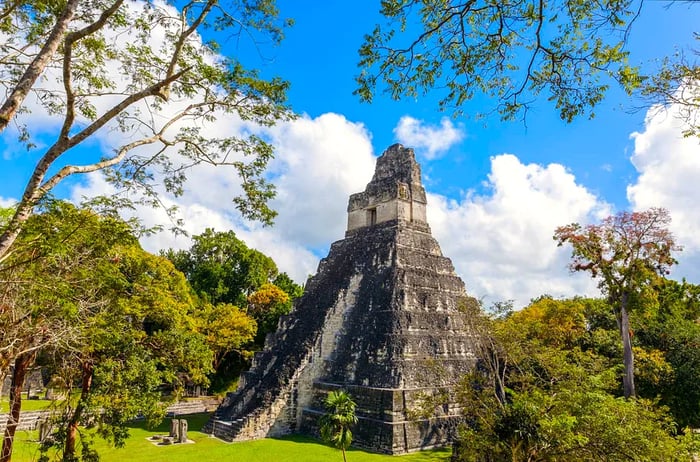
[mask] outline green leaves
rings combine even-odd
[[[258,289],[263,284],[272,280],[279,273],[274,261],[257,250],[248,248],[244,242],[237,238],[233,231],[217,232],[208,227],[201,235],[193,237],[194,244],[188,251],[168,251],[166,255],[185,276],[198,296],[212,304],[227,303],[239,306],[246,306],[248,296]]]
[[[692,432],[681,437],[667,409],[654,400],[619,398],[619,369],[616,365],[617,352],[609,350],[598,342],[606,332],[617,335],[615,323],[604,319],[609,308],[602,300],[580,299],[558,300],[544,296],[532,302],[528,307],[503,317],[471,321],[482,327],[479,337],[493,339],[491,352],[499,358],[499,362],[490,362],[485,355],[478,368],[464,378],[457,395],[467,418],[455,451],[455,461],[557,460],[561,461],[592,460],[622,461],[629,460],[687,460],[694,449]],[[658,351],[645,349],[644,361],[649,360],[659,367],[648,368],[649,372],[665,371],[664,362]],[[505,388],[505,398],[500,398],[499,385]],[[498,375],[503,376],[503,386],[493,378]]]
[[[627,65],[627,53],[624,49],[625,31],[635,18],[636,10],[633,0],[597,3],[576,0],[517,2],[478,0],[459,4],[438,0],[382,1],[382,13],[386,19],[386,25],[377,25],[359,49],[360,74],[356,78],[358,86],[355,92],[363,101],[371,101],[376,91],[383,91],[395,99],[412,97],[436,90],[440,95],[439,108],[461,114],[465,103],[480,93],[495,100],[495,108],[503,120],[523,117],[536,98],[542,95],[554,103],[562,119],[569,122],[581,115],[594,116],[593,109],[603,98],[611,82],[618,82],[628,93],[639,85],[638,69]]]
[[[165,386],[177,394],[186,381],[207,383],[206,374],[211,370],[212,354],[203,335],[195,332],[192,315],[194,301],[184,276],[165,258],[152,255],[141,249],[128,224],[108,216],[101,216],[87,209],[78,209],[68,203],[51,201],[44,204],[41,213],[29,218],[10,256],[0,270],[0,300],[9,307],[0,311],[0,369],[7,360],[22,351],[41,351],[44,364],[69,395],[75,383],[82,383],[81,396],[77,403],[67,402],[57,423],[56,444],[66,443],[67,458],[77,457],[67,443],[76,433],[66,430],[89,422],[98,434],[119,446],[128,435],[126,425],[138,415],[144,415],[150,422],[162,418],[165,399],[160,390]],[[82,460],[96,460],[94,451],[81,454]]]
[[[194,292],[200,300],[193,315],[197,317],[198,330],[206,336],[208,344],[214,352],[214,366],[218,375],[212,379],[216,386],[225,385],[220,382],[236,377],[252,352],[263,347],[266,335],[276,330],[279,317],[292,309],[292,299],[301,296],[303,289],[289,278],[285,273],[279,274],[276,264],[271,258],[256,250],[250,248],[231,231],[217,232],[209,228],[199,235],[193,237],[193,244],[189,250],[168,251],[163,254],[174,263],[176,268],[184,273]]]
[[[213,369],[218,369],[222,360],[227,353],[235,351],[243,352],[243,347],[253,340],[258,329],[256,321],[243,310],[231,304],[219,304],[215,306],[207,304],[197,310],[196,321],[198,330],[205,335],[207,344],[214,354],[213,363]]]
[[[358,419],[355,414],[356,404],[347,392],[339,390],[330,392],[325,400],[325,405],[327,412],[319,420],[320,432],[322,439],[337,448],[341,449],[345,459],[345,450],[349,447],[352,442],[352,427],[356,424]]]
[[[682,124],[683,135],[687,137],[694,136],[700,136],[700,83],[700,67],[697,62],[697,58],[700,53],[700,49],[696,47],[695,49],[688,51],[680,49],[672,56],[668,57],[661,62],[658,72],[650,78],[645,79],[640,82],[642,95],[646,98],[649,103],[654,105],[659,109],[667,109],[672,105],[676,107],[674,115]],[[700,32],[694,34],[696,40],[700,43]]]
[[[112,200],[113,206],[144,204],[160,208],[163,184],[167,193],[182,194],[189,169],[202,164],[231,168],[240,181],[240,193],[231,198],[243,217],[270,225],[276,214],[268,205],[276,192],[264,175],[273,153],[271,145],[253,134],[256,126],[270,126],[293,117],[285,101],[289,84],[279,78],[262,79],[256,70],[246,68],[233,56],[218,56],[219,46],[211,37],[211,30],[222,31],[229,40],[233,35],[245,40],[269,40],[278,44],[291,21],[280,19],[275,0],[198,1],[184,4],[107,0],[58,2],[12,1],[0,8],[0,26],[4,39],[0,47],[0,78],[13,97],[7,109],[3,103],[0,132],[14,119],[15,113],[30,110],[31,105],[23,102],[30,93],[38,96],[37,100],[55,120],[56,130],[27,181],[28,188],[12,219],[12,224],[0,237],[0,259],[7,253],[36,204],[59,183],[71,175],[101,171],[120,193],[120,200]],[[119,129],[123,135],[107,141],[103,156],[87,156],[76,166],[63,158],[66,153],[105,129]],[[215,123],[222,118],[247,121],[252,129],[233,134]],[[29,127],[20,130],[21,141],[34,148]],[[36,54],[17,50],[47,50],[42,59],[35,61]]]

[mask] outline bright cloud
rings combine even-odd
[[[200,234],[208,226],[220,231],[232,230],[249,245],[271,256],[281,269],[300,282],[315,271],[319,257],[324,256],[330,243],[343,238],[346,225],[346,206],[349,195],[363,190],[375,170],[370,134],[362,124],[349,121],[341,115],[328,113],[315,118],[306,116],[268,128],[255,127],[233,116],[223,115],[202,127],[204,134],[213,138],[254,133],[263,136],[275,146],[276,156],[270,166],[271,179],[279,192],[272,205],[279,213],[274,227],[267,228],[241,221],[230,200],[241,193],[239,178],[230,169],[199,165],[189,170],[185,194],[176,198],[164,193],[161,197],[166,207],[176,205],[190,235]],[[558,163],[545,166],[521,163],[514,155],[504,154],[492,158],[488,184],[490,192],[481,196],[471,192],[458,200],[430,194],[428,213],[432,228],[446,255],[452,258],[470,293],[492,301],[512,299],[522,306],[531,298],[546,293],[556,296],[595,293],[594,283],[582,275],[571,277],[566,269],[569,249],[557,249],[551,236],[557,226],[575,221],[586,222],[608,214],[608,206],[576,182],[574,176]],[[393,130],[398,142],[415,149],[426,160],[435,159],[464,139],[464,130],[445,117],[437,126],[405,115]],[[150,251],[189,247],[190,239],[165,232],[143,238],[143,245]],[[73,188],[72,200],[115,192],[100,174],[88,176],[87,182]],[[104,153],[125,142],[122,133],[106,129],[96,133],[95,140]],[[163,210],[141,208],[136,212],[146,225],[172,225]],[[188,101],[171,101],[164,110],[168,115],[181,109]],[[43,121],[46,116],[38,103],[31,114],[32,121]],[[114,101],[96,101],[98,112],[104,112]],[[162,121],[156,113],[154,124]],[[0,205],[8,203],[0,197]]]
[[[269,228],[243,222],[234,209],[231,198],[240,191],[236,176],[226,168],[201,165],[189,171],[186,193],[178,199],[162,194],[165,206],[177,205],[186,230],[191,235],[201,234],[208,226],[220,231],[232,230],[250,246],[264,252],[275,260],[280,269],[299,282],[303,282],[309,274],[315,273],[319,257],[318,252],[324,253],[330,242],[343,238],[346,225],[346,207],[349,194],[363,189],[374,171],[374,160],[369,134],[361,124],[353,123],[336,114],[324,114],[315,119],[304,116],[290,122],[280,124],[265,133],[276,147],[276,155],[270,169],[279,194],[272,205],[279,213],[274,226]],[[190,246],[189,238],[164,232],[142,239],[144,247],[151,251],[170,248],[186,248]],[[74,201],[83,196],[114,193],[100,175],[90,176],[88,185],[74,188]],[[164,210],[142,209],[137,212],[145,225],[160,224],[167,228],[170,224]],[[232,121],[222,120],[209,130],[227,130],[231,135]]]
[[[569,296],[579,294],[596,294],[595,283],[584,275],[571,276],[566,268],[570,250],[557,248],[552,238],[554,228],[564,224],[597,220],[609,213],[609,206],[576,182],[573,175],[560,164],[547,165],[523,164],[515,155],[503,154],[492,158],[487,184],[491,192],[483,195],[468,193],[460,201],[433,194],[429,195],[428,219],[445,255],[451,257],[470,294],[492,301],[513,299],[519,307],[538,295]],[[325,114],[313,119],[306,116],[270,129],[265,134],[276,147],[276,156],[271,166],[271,175],[279,191],[273,205],[279,214],[274,227],[265,228],[240,221],[229,201],[234,190],[226,168],[198,167],[189,174],[188,188],[184,196],[176,199],[165,196],[165,205],[178,205],[189,234],[199,234],[208,226],[221,231],[231,229],[249,245],[271,256],[281,269],[300,282],[315,272],[319,257],[325,256],[329,243],[343,238],[346,222],[346,207],[349,194],[363,190],[375,169],[369,133],[362,124],[351,122],[338,114]],[[154,251],[170,247],[185,248],[190,246],[189,239],[162,233],[144,239],[145,248]],[[76,195],[92,195],[111,192],[100,176],[91,178],[89,187],[74,190]],[[149,209],[138,212],[146,224],[169,224],[163,211]]]
[[[470,294],[490,302],[513,299],[518,307],[522,307],[532,298],[546,293],[556,297],[580,294],[597,295],[594,282],[584,275],[570,275],[566,267],[570,253],[569,249],[557,247],[552,238],[555,227],[573,222],[588,222],[609,214],[609,206],[575,181],[575,177],[560,164],[539,165],[522,163],[515,155],[504,154],[492,157],[488,185],[492,192],[487,195],[468,194],[457,202],[435,194],[429,196],[428,219],[444,253],[452,259]]]
[[[652,207],[663,207],[669,210],[672,218],[671,228],[679,244],[685,248],[678,256],[680,263],[673,276],[685,276],[692,282],[700,282],[700,236],[700,190],[698,186],[700,179],[700,144],[698,139],[693,137],[683,138],[682,133],[683,126],[678,117],[679,108],[673,106],[663,111],[653,108],[647,113],[644,131],[632,134],[635,148],[631,161],[639,173],[637,180],[627,188],[627,195],[633,209],[640,210]]]
[[[432,126],[409,116],[403,116],[399,121],[398,125],[394,129],[394,134],[397,140],[404,145],[412,147],[427,160],[431,160],[439,157],[443,154],[450,148],[464,138],[464,134],[461,128],[455,127],[451,120],[445,117],[441,121],[439,126]]]
[[[18,202],[14,199],[10,198],[5,198],[0,196],[0,207],[10,207],[17,203]]]
[[[230,114],[218,114],[216,120],[199,121],[202,135],[211,139],[232,136],[245,137],[255,132],[275,145],[276,155],[270,166],[271,179],[277,187],[278,194],[272,205],[279,213],[274,227],[266,228],[242,221],[230,199],[242,194],[240,179],[233,169],[200,164],[188,169],[184,195],[175,198],[156,185],[161,179],[155,171],[155,186],[165,207],[177,206],[188,235],[200,234],[208,226],[220,231],[232,230],[249,245],[273,257],[281,269],[300,282],[309,274],[315,272],[320,253],[324,253],[329,243],[343,237],[346,224],[346,207],[349,194],[363,189],[375,168],[369,134],[362,124],[350,122],[338,114],[325,114],[315,119],[306,116],[268,128],[257,126]],[[106,126],[91,138],[89,147],[85,147],[80,160],[87,163],[89,155],[98,158],[140,135],[139,129],[128,135]],[[78,203],[82,198],[117,194],[99,173],[80,178],[81,183],[72,187],[71,198]],[[177,100],[174,96],[160,111],[147,110],[143,104],[133,108],[141,111],[152,126],[159,127],[190,104],[190,99]],[[57,119],[48,115],[41,103],[34,98],[28,98],[27,105],[32,110],[23,115],[23,120],[31,127],[45,127],[48,133],[55,135]],[[164,232],[143,238],[144,247],[151,251],[171,248],[188,248],[191,242],[189,238]],[[146,226],[162,225],[166,229],[173,226],[164,210],[140,208],[135,212]],[[159,24],[150,35],[150,45],[155,49],[160,48],[165,36],[165,24]],[[98,113],[103,113],[114,104],[116,96],[92,100]],[[50,74],[47,85],[60,93],[58,74]],[[120,62],[112,61],[107,63],[110,75],[120,75]],[[21,155],[21,147],[13,144],[15,151],[0,153],[5,159]],[[143,6],[143,1],[128,2],[128,6],[136,15]],[[168,3],[159,0],[156,4],[163,12],[171,9]],[[192,121],[183,120],[171,127],[171,132]],[[178,159],[175,148],[168,153],[177,165]],[[153,145],[139,148],[145,154],[154,150]],[[215,60],[217,56],[205,56],[204,59]],[[121,35],[118,43],[128,43]],[[117,79],[118,86],[127,84]],[[195,36],[195,47],[200,39]]]

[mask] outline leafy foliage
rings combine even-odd
[[[29,220],[14,250],[0,269],[0,304],[3,308],[0,313],[0,378],[4,376],[8,363],[19,354],[37,350],[49,345],[60,345],[76,336],[75,327],[82,310],[103,303],[96,291],[104,285],[96,278],[101,270],[110,265],[111,249],[117,245],[136,245],[136,240],[127,224],[109,218],[97,219],[89,210],[80,210],[65,202],[50,201],[44,204],[42,213]]]
[[[167,259],[151,255],[134,246],[126,248],[115,248],[114,267],[98,276],[109,284],[103,289],[104,305],[83,314],[80,325],[82,341],[69,350],[56,350],[54,359],[56,379],[69,391],[76,382],[80,384],[80,397],[76,403],[68,402],[58,419],[59,428],[66,428],[65,435],[59,430],[52,441],[52,445],[63,445],[64,460],[78,457],[75,447],[76,437],[81,425],[95,428],[98,434],[117,446],[122,445],[127,436],[126,425],[137,416],[143,416],[150,422],[156,422],[164,416],[164,401],[161,388],[164,384],[177,392],[187,380],[204,384],[212,362],[211,350],[206,346],[204,338],[193,330],[193,322],[188,316],[193,304],[184,276],[176,271]],[[84,430],[80,430],[83,452],[89,439]]]
[[[635,309],[640,309],[654,297],[651,285],[661,276],[668,274],[670,267],[676,263],[671,252],[680,250],[668,228],[671,219],[667,209],[653,208],[642,212],[623,212],[607,218],[599,225],[589,225],[584,228],[577,223],[560,227],[555,232],[554,237],[560,247],[568,242],[572,247],[572,261],[570,265],[571,271],[586,271],[599,280],[599,286],[608,299],[616,316],[623,347],[623,359],[625,370],[623,380],[626,397],[635,396],[634,371],[634,358],[631,339],[632,332],[629,322],[629,311]]]
[[[638,70],[627,63],[628,52],[624,48],[628,30],[639,13],[641,2],[622,0],[603,2],[588,2],[583,0],[537,1],[519,1],[511,2],[480,0],[453,2],[442,0],[386,0],[381,2],[381,12],[386,19],[386,25],[377,25],[371,34],[367,35],[359,51],[361,72],[356,92],[364,101],[371,101],[380,81],[386,85],[385,91],[395,99],[403,97],[415,98],[434,88],[441,91],[440,109],[452,108],[459,114],[464,104],[481,93],[498,101],[497,110],[503,119],[511,119],[524,114],[540,93],[554,103],[562,119],[570,122],[577,116],[586,114],[592,117],[594,108],[603,98],[611,82],[617,82],[629,93],[641,85]]]
[[[259,327],[259,333],[264,334],[276,331],[280,316],[287,314],[292,310],[291,300],[288,294],[274,284],[268,283],[262,285],[259,289],[248,297],[248,311],[250,315],[257,320]],[[256,343],[261,344],[265,341],[259,334],[256,339]]]
[[[211,366],[211,353],[202,336],[194,331],[191,314],[194,302],[185,279],[167,259],[149,254],[141,249],[126,223],[60,202],[48,202],[43,213],[30,217],[0,274],[5,280],[2,302],[9,306],[0,317],[4,328],[0,350],[6,358],[18,357],[29,352],[40,352],[42,364],[52,372],[54,385],[70,393],[78,384],[79,398],[65,401],[55,417],[56,429],[52,444],[60,446],[65,460],[96,460],[97,455],[89,447],[94,432],[119,446],[128,435],[126,425],[140,414],[153,423],[163,416],[163,386],[176,391],[188,380],[203,383]],[[78,453],[76,444],[79,433],[82,450]]]
[[[247,362],[255,349],[261,349],[267,334],[276,330],[279,316],[290,312],[293,299],[301,295],[303,288],[296,284],[284,273],[280,274],[273,260],[259,251],[248,247],[233,231],[217,232],[212,229],[207,229],[201,234],[193,237],[193,243],[189,250],[169,250],[163,254],[174,263],[176,268],[184,273],[196,295],[200,298],[202,307],[201,328],[207,335],[211,347],[215,352],[216,375],[211,379],[214,390],[226,390],[230,381],[248,366]]]
[[[643,96],[651,103],[655,105],[657,110],[668,109],[672,104],[678,111],[677,115],[683,124],[683,133],[685,137],[700,136],[700,67],[696,59],[700,55],[700,51],[697,47],[688,54],[682,50],[678,50],[675,56],[664,59],[660,70],[649,79],[645,81],[642,90]],[[696,32],[695,38],[700,44],[700,34]]]
[[[214,353],[213,366],[215,370],[219,368],[221,362],[227,353],[237,351],[245,355],[247,353],[241,349],[253,340],[258,329],[256,321],[239,308],[230,304],[221,304],[214,306],[207,303],[203,309],[198,310],[196,321],[199,325],[199,331],[206,336],[207,344]]]
[[[179,270],[183,272],[198,296],[209,303],[228,303],[239,306],[246,306],[247,297],[265,283],[270,281],[279,273],[273,260],[255,249],[251,249],[231,231],[217,232],[208,227],[203,233],[192,238],[193,243],[189,250],[174,251],[170,250],[165,254]]]
[[[584,299],[558,300],[543,296],[521,311],[494,318],[483,315],[468,322],[481,325],[497,349],[494,353],[500,358],[498,370],[490,369],[489,362],[483,361],[480,368],[464,378],[458,394],[469,423],[462,429],[454,460],[491,462],[521,460],[541,461],[608,460],[613,461],[636,460],[688,460],[695,446],[692,433],[677,435],[678,429],[665,408],[650,400],[640,399],[624,400],[617,395],[615,360],[597,351],[595,330],[605,329],[591,322],[602,310],[601,301]],[[491,378],[495,374],[501,374],[505,393],[500,393],[497,387],[499,383]],[[561,325],[570,325],[571,331],[565,334]],[[552,335],[553,328],[560,330]]]
[[[700,425],[700,390],[697,386],[697,378],[700,374],[700,286],[692,284],[663,279],[656,284],[654,288],[659,303],[632,319],[635,330],[635,340],[639,348],[649,352],[648,366],[643,364],[638,366],[640,395],[652,398],[658,398],[662,404],[668,406],[676,421],[682,427],[688,426],[696,428]]]
[[[51,140],[42,140],[41,156],[26,183],[26,189],[8,226],[0,237],[0,261],[5,257],[39,200],[70,175],[101,171],[121,194],[98,199],[104,207],[133,206],[135,202],[161,206],[159,184],[168,192],[180,196],[189,168],[203,164],[228,166],[236,173],[241,189],[232,200],[243,216],[269,224],[276,214],[267,206],[275,190],[265,179],[264,171],[273,154],[272,146],[251,132],[240,135],[221,134],[212,126],[218,117],[231,117],[257,126],[268,126],[293,116],[284,104],[288,84],[278,78],[264,80],[234,57],[220,56],[216,42],[201,38],[213,31],[240,38],[266,39],[278,44],[282,37],[282,29],[291,23],[279,19],[275,0],[237,1],[198,0],[186,3],[112,0],[49,2],[42,0],[13,0],[0,7],[0,30],[4,36],[0,49],[0,85],[6,89],[0,112],[0,133],[12,122],[29,149],[39,149],[28,126],[22,125],[16,114],[30,111],[35,102],[58,128]],[[72,164],[65,155],[106,129],[118,131],[121,135],[105,142],[109,144],[102,157],[84,155],[83,164]]]
[[[344,391],[331,391],[325,399],[325,405],[327,412],[319,419],[320,433],[323,440],[337,448],[341,449],[344,461],[346,460],[345,452],[352,442],[352,432],[351,428],[356,424],[358,419],[355,414],[356,403],[352,399],[348,393]]]

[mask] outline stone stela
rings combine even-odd
[[[179,419],[173,418],[171,421],[171,426],[169,436],[174,443],[188,443],[188,421],[185,419]]]
[[[332,244],[328,256],[320,261],[317,274],[307,281],[304,295],[297,301],[291,314],[280,319],[277,331],[267,337],[264,350],[256,353],[251,370],[242,374],[238,389],[228,394],[204,430],[227,441],[240,441],[298,432],[318,436],[318,417],[325,412],[323,402],[329,391],[346,390],[357,404],[358,423],[353,430],[353,445],[377,452],[398,454],[445,445],[451,442],[461,421],[461,411],[449,392],[460,376],[472,369],[475,363],[472,334],[468,330],[458,307],[468,299],[464,284],[456,274],[450,260],[442,255],[439,245],[432,235],[426,219],[426,196],[413,150],[397,144],[390,147],[378,159],[374,175],[364,192],[351,195],[348,207],[348,224],[345,238]],[[439,393],[449,398],[427,418],[415,418],[415,411],[425,397]]]

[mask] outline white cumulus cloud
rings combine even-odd
[[[5,198],[0,196],[0,207],[10,207],[17,203],[17,200],[10,198]]]
[[[279,213],[275,227],[290,241],[315,248],[327,246],[329,242],[342,238],[346,227],[346,213],[349,194],[363,190],[372,177],[375,161],[369,134],[362,124],[350,122],[341,115],[328,113],[315,118],[303,117],[289,123],[279,125],[272,130],[272,142],[276,147],[277,157],[271,167],[279,194],[272,205]]]
[[[185,193],[180,197],[175,198],[164,193],[161,196],[166,207],[176,205],[189,235],[201,234],[208,226],[219,231],[233,230],[248,246],[258,249],[273,258],[281,271],[286,272],[298,282],[304,282],[308,275],[315,273],[318,261],[330,243],[345,236],[347,199],[350,194],[364,189],[374,170],[374,160],[369,134],[362,124],[350,122],[341,115],[328,113],[314,119],[304,116],[290,122],[281,123],[264,133],[275,146],[275,158],[269,168],[278,193],[272,204],[279,214],[273,227],[268,228],[242,221],[234,209],[231,198],[240,191],[236,176],[226,168],[200,165],[190,169]],[[163,232],[142,239],[145,248],[154,252],[169,248],[188,248],[191,243],[189,238]],[[86,185],[73,188],[73,200],[84,197],[115,193],[100,175],[92,175]],[[171,224],[163,209],[138,209],[138,215],[146,226],[160,224],[167,228]],[[226,130],[230,134],[236,122],[221,119],[210,130]]]
[[[678,256],[680,265],[672,272],[675,277],[686,277],[695,284],[700,282],[700,222],[700,140],[696,137],[682,137],[684,125],[678,114],[682,108],[672,106],[662,111],[652,107],[646,115],[644,131],[632,133],[635,148],[631,161],[639,173],[636,182],[628,186],[627,193],[631,205],[634,210],[641,210],[653,207],[663,207],[669,210],[672,218],[671,229],[677,241],[685,249]]]
[[[394,129],[394,135],[399,142],[407,146],[413,147],[417,153],[427,160],[431,160],[439,157],[464,138],[464,133],[462,129],[455,127],[451,120],[445,117],[441,121],[439,126],[431,125],[427,124],[423,121],[409,116],[402,116],[398,124]]]
[[[546,293],[553,296],[598,295],[595,283],[585,275],[570,275],[567,266],[571,249],[557,247],[552,235],[556,227],[574,222],[589,222],[609,214],[609,206],[575,181],[575,177],[560,164],[539,165],[535,164],[523,164],[515,155],[503,154],[491,158],[491,171],[488,177],[489,194],[479,195],[470,192],[457,201],[433,194],[429,195],[428,219],[445,255],[452,259],[470,294],[488,302],[514,300],[517,308],[524,306],[532,298]]]
[[[594,281],[584,275],[571,276],[566,268],[571,250],[557,247],[551,236],[556,227],[576,221],[583,222],[595,221],[609,214],[609,206],[575,181],[575,177],[560,164],[547,165],[523,164],[515,155],[503,154],[492,158],[487,184],[489,188],[486,194],[467,193],[459,201],[429,193],[428,219],[445,255],[452,259],[470,294],[486,298],[486,302],[513,299],[518,307],[525,305],[531,298],[546,293],[556,296],[597,293]],[[281,269],[300,282],[315,272],[319,258],[325,256],[330,243],[344,237],[347,217],[346,206],[349,195],[363,190],[373,173],[375,161],[368,132],[362,124],[349,121],[341,115],[330,113],[314,118],[303,116],[293,121],[280,124],[264,133],[276,147],[276,156],[271,166],[272,179],[279,190],[273,205],[279,214],[274,227],[266,228],[241,221],[230,202],[233,184],[227,169],[199,166],[190,171],[187,192],[180,198],[164,197],[165,206],[178,205],[188,234],[200,234],[207,226],[222,231],[231,229],[250,246],[270,255]],[[161,233],[143,240],[144,246],[152,251],[168,248],[188,248],[190,239]],[[74,196],[110,193],[109,185],[98,175],[92,177],[88,186],[74,189]],[[165,212],[145,208],[138,213],[146,224],[168,224]]]

